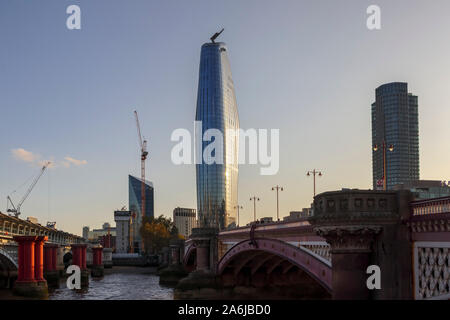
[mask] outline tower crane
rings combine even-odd
[[[142,219],[144,218],[145,214],[145,202],[146,198],[145,189],[145,161],[147,158],[148,153],[147,150],[147,141],[142,137],[141,132],[139,120],[138,116],[137,111],[134,111],[135,116],[136,120],[137,130],[139,140],[139,144],[141,153],[141,211]],[[142,244],[143,246],[143,241]]]
[[[14,214],[16,218],[17,217],[21,214],[20,210],[22,205],[27,198],[30,194],[34,187],[37,183],[44,172],[51,162],[46,162],[41,169],[40,173],[35,178],[22,198],[16,207],[8,194],[7,199],[7,212]],[[9,208],[8,204],[10,204],[12,208]]]

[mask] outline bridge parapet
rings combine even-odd
[[[410,229],[413,246],[414,298],[419,300],[430,299],[450,299],[450,197],[443,197],[445,198],[431,199],[411,202],[411,217],[407,224]]]

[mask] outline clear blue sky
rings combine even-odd
[[[105,221],[113,222],[113,210],[128,204],[127,174],[139,175],[139,153],[133,110],[138,109],[143,133],[149,141],[150,156],[146,175],[155,185],[155,213],[170,216],[175,206],[195,207],[195,166],[175,166],[170,162],[171,134],[175,128],[192,128],[195,112],[200,47],[215,31],[225,28],[221,38],[228,46],[242,128],[280,128],[280,170],[277,176],[259,176],[259,166],[240,166],[239,199],[243,206],[241,223],[249,222],[252,216],[251,195],[259,195],[258,216],[275,216],[275,194],[269,189],[277,183],[285,187],[280,199],[282,217],[290,211],[309,206],[312,196],[312,180],[304,175],[307,170],[316,167],[324,170],[324,175],[318,182],[318,192],[346,187],[371,188],[370,106],[374,99],[374,89],[384,82],[408,81],[410,91],[419,96],[421,178],[450,180],[449,120],[450,82],[449,1],[423,1],[299,1],[233,0],[221,1],[187,0],[183,1],[55,0],[41,1],[5,0],[0,2],[0,196],[1,212],[6,209],[6,196],[40,170],[36,162],[49,158],[58,165],[48,170],[22,208],[24,217],[35,216],[43,223],[56,220],[58,228],[80,235],[83,224],[97,229]],[[382,30],[370,32],[366,27],[366,9],[371,3],[381,6]],[[80,5],[82,14],[82,30],[66,29],[66,8],[72,4]],[[27,188],[23,186],[13,197],[17,201]]]

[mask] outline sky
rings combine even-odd
[[[133,110],[138,110],[142,132],[149,144],[146,177],[155,185],[155,214],[171,217],[176,206],[196,208],[195,165],[173,165],[170,157],[174,142],[170,141],[171,133],[178,128],[193,130],[201,46],[216,32],[225,27],[219,41],[226,42],[234,81],[241,128],[280,129],[280,166],[278,174],[266,177],[259,174],[260,165],[241,165],[239,169],[239,204],[243,206],[240,219],[241,225],[253,219],[253,206],[249,199],[255,195],[261,199],[257,204],[257,217],[276,216],[276,193],[270,189],[277,184],[285,188],[280,194],[280,217],[310,205],[313,193],[313,182],[306,172],[315,168],[322,170],[323,176],[317,180],[317,192],[354,188],[368,189],[372,187],[370,106],[374,100],[375,88],[384,83],[397,81],[408,82],[410,92],[419,96],[420,166],[421,179],[450,180],[450,127],[448,123],[450,116],[450,43],[448,39],[450,28],[450,2],[446,0],[418,1],[344,0],[340,1],[260,0],[163,0],[51,0],[41,1],[5,0],[0,3],[0,211],[5,212],[7,194],[17,203],[39,171],[43,160],[52,160],[52,166],[44,174],[22,207],[22,217],[34,216],[41,222],[56,221],[58,229],[81,235],[84,224],[99,229],[104,221],[113,223],[113,211],[128,205],[128,174],[140,175],[140,164],[138,140]],[[74,3],[81,8],[81,30],[68,30],[66,8]],[[374,3],[381,8],[381,30],[368,30],[366,8]]]

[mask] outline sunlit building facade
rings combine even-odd
[[[200,227],[217,227],[222,229],[234,223],[236,219],[237,191],[238,185],[238,150],[239,138],[238,134],[232,135],[227,134],[227,129],[234,129],[237,134],[239,127],[239,120],[233,80],[231,74],[231,70],[227,54],[227,46],[223,43],[207,43],[202,46],[200,64],[196,114],[196,121],[202,121],[201,131],[202,135],[209,129],[217,129],[223,134],[222,152],[217,154],[224,158],[212,164],[206,164],[203,156],[201,164],[196,163],[197,199],[198,218]],[[205,149],[212,141],[202,141],[202,154]],[[218,156],[212,153],[213,157]]]

